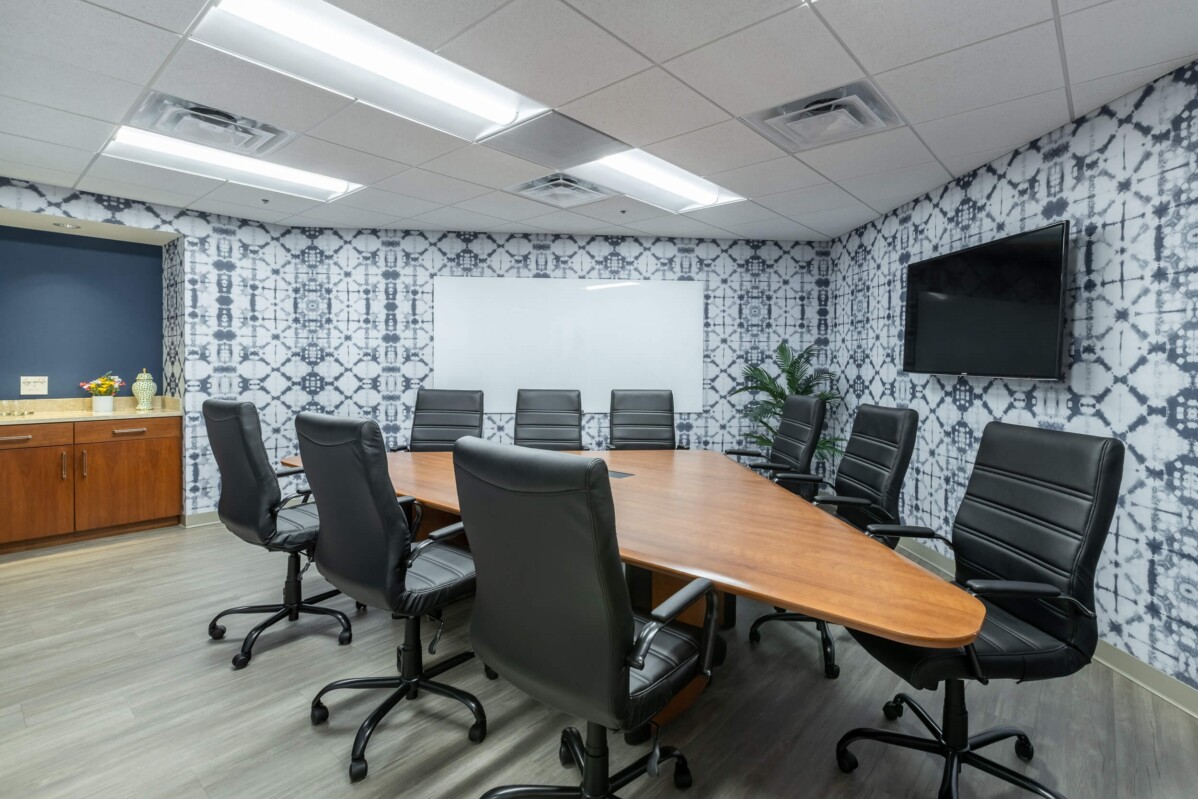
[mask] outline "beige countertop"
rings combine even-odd
[[[146,411],[138,411],[131,409],[118,409],[110,413],[95,413],[89,410],[65,410],[55,410],[39,411],[22,416],[0,416],[0,426],[31,424],[97,421],[129,419],[183,417],[182,409],[157,409]]]

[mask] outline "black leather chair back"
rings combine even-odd
[[[551,450],[582,450],[582,415],[580,390],[519,389],[517,394],[514,443],[519,446]]]
[[[874,504],[870,509],[847,506],[839,507],[838,514],[861,529],[871,524],[899,524],[899,499],[915,442],[918,425],[918,413],[913,410],[863,404],[858,407],[851,431],[836,473],[833,490],[836,495],[868,499]]]
[[[674,449],[676,441],[673,396],[671,390],[613,390],[611,397],[610,420],[610,450],[643,450]]]
[[[463,438],[455,446],[454,460],[459,503],[476,566],[477,597],[472,614],[472,646],[480,658],[516,687],[557,710],[613,728],[623,725],[629,699],[629,673],[624,661],[634,642],[634,620],[619,554],[607,465],[600,459],[500,445],[474,438]]]
[[[482,436],[484,392],[469,390],[418,389],[410,437],[409,448],[412,452],[452,451],[454,443],[458,438],[469,435]]]
[[[397,498],[388,473],[386,447],[381,431],[375,421],[348,419],[313,413],[301,413],[296,420],[300,453],[308,480],[320,509],[321,529],[314,557],[319,571],[339,590],[358,601],[380,608],[394,608],[405,589],[406,565],[410,544],[409,525]]]
[[[782,413],[769,456],[771,462],[790,464],[794,473],[809,474],[811,462],[822,433],[826,408],[824,400],[812,396],[790,395],[785,400]]]
[[[271,512],[282,499],[279,483],[263,443],[258,413],[251,402],[208,399],[202,406],[209,442],[221,476],[218,516],[226,527],[246,542],[266,546],[276,533],[276,522]]]
[[[952,529],[958,584],[973,579],[994,579],[1050,583],[1093,610],[1095,570],[1116,508],[1125,448],[1119,440],[994,422],[985,428],[972,473]],[[1091,657],[1097,644],[1097,621],[1086,618],[1065,602],[987,597],[987,600]]]

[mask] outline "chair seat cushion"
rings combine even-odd
[[[625,728],[634,729],[641,726],[666,706],[675,695],[698,675],[702,630],[687,625],[671,624],[659,631],[654,638],[642,669],[629,669],[629,681],[630,697]],[[649,619],[639,614],[634,614],[634,634],[638,637]]]
[[[289,506],[279,511],[276,518],[276,531],[268,543],[268,548],[275,551],[299,552],[311,549],[316,543],[320,522],[316,503],[309,502],[304,504]]]
[[[975,646],[984,677],[995,679],[1034,680],[1067,676],[1081,669],[1090,661],[1083,653],[1032,625],[983,599],[986,609],[986,616]],[[968,679],[974,676],[963,648],[935,649],[911,646],[856,631],[850,630],[854,638],[877,660],[917,689],[933,689],[945,679]]]
[[[439,543],[427,547],[406,572],[406,590],[392,607],[394,613],[414,616],[428,613],[463,598],[473,595],[475,591],[475,571],[474,562],[469,552],[445,543]]]

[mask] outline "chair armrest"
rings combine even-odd
[[[765,454],[759,451],[746,449],[727,449],[724,454],[728,456],[737,457],[745,457],[766,458]]]
[[[463,522],[458,522],[431,532],[426,538],[411,548],[407,565],[410,569],[416,559],[430,546],[461,534],[466,530]]]
[[[922,526],[916,526],[893,524],[872,524],[867,526],[865,532],[872,537],[876,538],[885,537],[903,538],[934,539],[939,540],[953,547],[953,542],[948,538],[936,532],[931,528]]]
[[[402,506],[409,505],[418,501],[416,497],[412,496],[405,496],[407,495],[397,497],[397,503]]]
[[[678,444],[680,445],[676,445],[675,449],[678,450],[689,451],[690,447],[686,445],[684,445]]]
[[[701,597],[706,597],[706,609],[700,650],[700,671],[710,679],[712,662],[714,655],[717,595],[711,580],[697,577],[650,612],[650,620],[643,628],[626,660],[631,668],[642,669],[654,638],[659,631]]]
[[[804,474],[792,472],[784,472],[779,474],[775,475],[775,479],[780,482],[798,482],[818,484],[826,483],[825,479],[815,474]]]
[[[814,505],[828,505],[843,506],[866,507],[875,506],[874,502],[866,498],[841,496],[837,495],[816,496],[812,501]]]
[[[790,469],[794,468],[793,465],[767,461],[747,463],[746,465],[748,468],[766,471],[781,472],[785,472]]]
[[[410,445],[400,445],[388,450],[391,452],[401,452],[410,451]]]
[[[295,492],[282,498],[270,511],[271,515],[275,516],[291,502],[298,499],[302,500],[301,504],[305,504],[311,499],[312,489],[306,488]]]
[[[1086,618],[1096,618],[1095,613],[1073,597],[1063,594],[1061,590],[1050,584],[1038,582],[983,579],[976,579],[965,582],[965,588],[975,596],[1016,599],[1034,599],[1057,600],[1068,602],[1078,609]]]
[[[298,467],[294,467],[277,470],[275,473],[276,478],[283,478],[303,474],[305,470],[302,466]]]

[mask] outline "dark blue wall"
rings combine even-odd
[[[49,397],[87,397],[78,384],[110,370],[130,383],[118,395],[130,396],[132,379],[143,368],[148,368],[160,386],[163,357],[162,316],[162,247],[0,226],[0,399],[18,399],[20,375],[46,375],[49,379]]]

